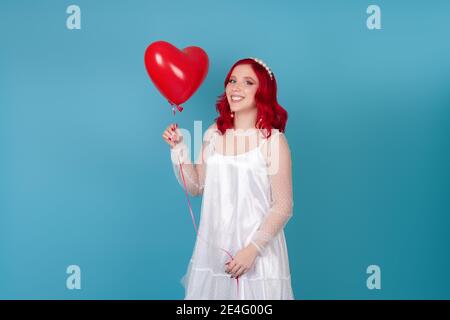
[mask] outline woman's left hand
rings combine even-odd
[[[236,278],[240,276],[245,273],[252,267],[255,260],[258,255],[258,251],[256,247],[252,244],[251,244],[246,247],[238,251],[233,259],[225,264],[226,266],[226,272],[231,274],[231,278]]]

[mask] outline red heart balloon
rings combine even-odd
[[[165,41],[156,41],[149,45],[145,52],[144,60],[147,71],[156,88],[165,96],[170,103],[178,106],[188,100],[195,92],[199,87],[207,75],[209,64],[208,56],[204,50],[199,47],[191,46],[180,50],[171,44]]]

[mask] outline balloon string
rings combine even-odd
[[[187,199],[189,209],[191,217],[197,237],[204,241],[204,242],[208,244],[208,241],[207,241],[200,236],[195,219],[189,197],[182,167],[182,164],[178,156],[179,167],[180,169],[180,174],[182,178],[184,187],[185,194]],[[220,247],[214,246],[222,250],[232,259],[233,259],[233,257],[231,253],[227,250]],[[236,277],[237,293],[238,298],[239,296],[239,277],[240,276]]]

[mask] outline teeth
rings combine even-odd
[[[231,96],[232,101],[239,101],[243,99],[243,97],[235,96]]]

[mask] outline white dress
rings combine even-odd
[[[203,194],[198,236],[186,273],[180,281],[185,288],[185,299],[255,300],[294,299],[292,288],[287,248],[283,227],[291,213],[284,217],[271,236],[266,232],[266,237],[257,236],[265,221],[273,231],[274,227],[267,218],[274,201],[266,161],[261,150],[262,144],[247,152],[236,155],[226,155],[216,151],[215,145],[219,130],[214,130],[210,138],[205,139],[204,149],[206,154],[204,166],[198,170],[189,172],[189,169],[195,169],[195,164],[188,168],[185,163],[182,168],[186,182],[192,184],[187,189],[193,195]],[[225,263],[230,260],[226,250],[234,256],[236,252],[250,244],[252,241],[260,250],[252,268],[241,276],[238,281],[225,272]],[[177,146],[171,150],[173,164],[178,181],[183,185],[176,160],[181,148]],[[271,216],[278,215],[278,221],[281,215],[274,211]],[[281,132],[274,131],[273,136]]]

